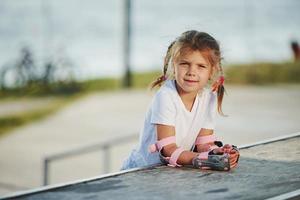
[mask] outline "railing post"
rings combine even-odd
[[[103,147],[103,169],[104,173],[109,173],[110,169],[110,151],[109,153],[110,148],[109,144],[105,145]]]
[[[49,161],[48,158],[45,158],[44,160],[44,164],[43,168],[44,166],[43,173],[43,184],[44,186],[48,185],[49,177],[48,178],[49,173],[49,169],[48,167],[50,159]]]
[[[126,88],[128,88],[132,86],[132,80],[131,65],[131,24],[131,2],[132,4],[131,0],[125,0],[125,4],[124,17],[124,41],[124,51],[123,49],[124,55],[123,54],[124,58],[125,73],[123,82],[123,86]]]

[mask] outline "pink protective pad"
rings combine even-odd
[[[179,166],[177,167],[181,167],[181,165],[177,164],[177,161],[180,155],[184,150],[182,147],[180,147],[176,149],[172,154],[170,158],[168,166],[174,167]]]
[[[199,153],[197,157],[200,159],[204,159],[207,160],[208,158],[208,154],[209,152],[208,151],[206,152]]]
[[[169,136],[171,137],[167,137],[162,139],[158,141],[154,144],[150,145],[148,151],[149,149],[149,152],[153,153],[157,151],[161,151],[161,150],[163,147],[173,143],[177,144],[176,143],[176,137],[174,136]]]
[[[216,141],[217,139],[217,137],[216,136],[212,134],[213,135],[202,136],[198,136],[196,140],[195,145],[202,144],[210,143]]]
[[[202,152],[198,154],[198,158],[206,160],[208,159],[208,156],[209,152],[220,147],[217,146],[215,145],[211,146],[210,145],[209,151]]]
[[[220,148],[218,146],[214,145],[210,146],[210,147],[209,151],[202,152],[198,154],[198,158],[203,159],[208,159],[209,152],[217,148]]]

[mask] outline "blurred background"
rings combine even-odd
[[[189,0],[184,1],[176,0],[151,1],[143,0],[113,0],[109,1],[89,0],[83,2],[78,0],[0,0],[0,195],[36,187],[46,184],[61,183],[118,171],[122,162],[137,143],[139,131],[142,127],[144,116],[154,92],[146,88],[161,72],[163,59],[169,44],[184,31],[192,29],[208,32],[219,41],[224,58],[223,63],[226,75],[227,91],[224,102],[224,111],[229,117],[220,117],[216,132],[225,142],[241,145],[299,132],[300,107],[300,26],[300,2],[296,0],[221,0],[217,1]]]

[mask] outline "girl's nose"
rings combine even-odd
[[[187,75],[191,76],[195,76],[196,71],[195,73],[196,68],[193,66],[191,66],[188,68]]]

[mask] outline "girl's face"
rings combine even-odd
[[[175,79],[177,84],[177,87],[179,94],[187,93],[194,94],[196,95],[199,91],[203,89],[207,83],[209,78],[210,78],[212,72],[212,68],[209,63],[203,56],[200,51],[197,51],[189,50],[179,55],[177,59],[176,58],[173,64],[174,64]]]

